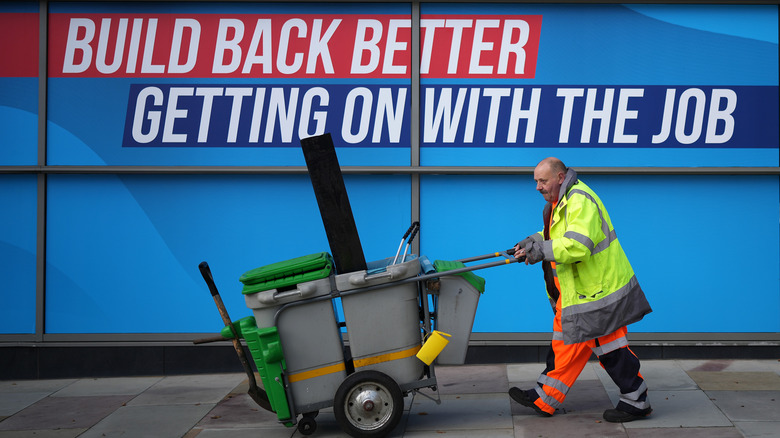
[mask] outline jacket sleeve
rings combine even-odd
[[[594,201],[579,193],[574,193],[569,199],[564,211],[565,231],[563,237],[542,242],[545,261],[552,261],[562,264],[569,264],[587,260],[590,256],[596,244],[605,238],[602,229],[602,221],[598,207]]]

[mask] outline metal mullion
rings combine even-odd
[[[410,128],[411,136],[411,153],[410,162],[411,168],[416,169],[420,168],[420,73],[420,43],[421,39],[420,30],[420,1],[413,1],[411,5],[411,67],[411,88],[410,92],[411,112],[411,124]],[[411,182],[411,222],[420,222],[420,176],[416,173],[410,174]],[[412,252],[420,255],[420,243],[422,239],[422,232],[412,243]]]
[[[35,333],[34,337],[36,341],[42,342],[45,334],[46,266],[46,240],[47,218],[47,173],[43,172],[37,175],[36,252],[36,292]],[[37,163],[41,168],[45,168],[47,161],[47,119],[48,41],[48,0],[39,0],[39,37],[38,104],[38,142]]]

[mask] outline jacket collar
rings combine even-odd
[[[563,182],[559,191],[558,200],[558,204],[563,199],[573,185],[575,185],[578,181],[577,173],[574,169],[569,168],[566,174]]]

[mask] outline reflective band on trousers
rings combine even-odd
[[[568,392],[570,388],[569,386],[559,380],[550,377],[544,374],[541,374],[537,382],[542,384],[553,388],[561,392],[565,396]]]
[[[646,401],[640,401],[638,400],[641,395],[647,391],[647,384],[643,381],[639,388],[635,391],[630,393],[625,394],[621,394],[620,401],[642,410],[647,409],[651,405]]]
[[[597,346],[592,348],[593,353],[597,356],[601,356],[605,354],[609,353],[623,347],[629,345],[626,337],[622,337],[603,345]]]
[[[555,409],[559,408],[563,405],[559,401],[545,393],[541,387],[537,386],[535,390],[539,396],[542,401],[551,407]]]

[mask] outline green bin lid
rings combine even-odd
[[[321,252],[259,267],[244,273],[239,279],[244,285],[242,294],[250,294],[272,289],[276,289],[301,283],[326,278],[333,272],[333,258],[326,252]]]
[[[475,289],[481,293],[484,293],[485,287],[485,279],[469,271],[457,274],[462,277],[472,285]],[[437,272],[444,272],[465,267],[464,263],[456,261],[435,260],[434,265]]]

